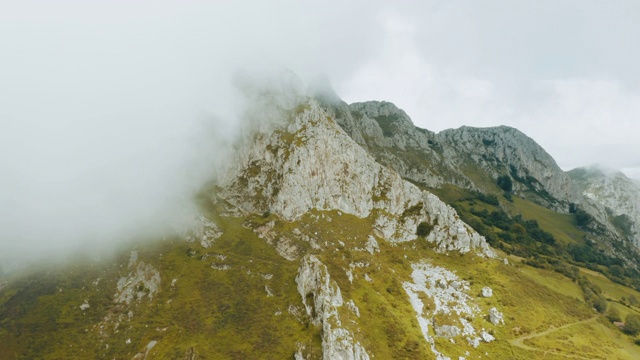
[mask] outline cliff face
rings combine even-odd
[[[560,213],[568,213],[572,206],[578,206],[592,216],[595,221],[590,226],[591,235],[604,245],[608,252],[615,256],[627,258],[626,250],[614,245],[625,238],[631,239],[635,245],[639,245],[637,237],[638,220],[634,209],[629,206],[618,207],[613,219],[605,209],[614,205],[592,200],[594,194],[588,195],[584,190],[583,184],[576,184],[572,178],[558,166],[553,158],[532,139],[516,129],[504,126],[485,128],[462,127],[436,133],[414,126],[407,114],[390,103],[374,101],[347,105],[335,96],[318,96],[318,98],[322,106],[349,135],[379,163],[396,172],[403,178],[426,187],[437,189],[449,184],[468,190],[499,195],[503,190],[496,185],[499,176],[508,176],[512,181],[514,195],[527,199]],[[633,234],[625,234],[621,237],[620,226],[612,223],[628,221]],[[633,191],[632,187],[627,187],[620,192]]]
[[[452,183],[467,188],[475,188],[474,183],[449,160],[444,156],[441,145],[433,132],[415,127],[406,113],[391,103],[373,101],[348,105],[340,100],[335,98],[328,99],[324,97],[319,97],[322,106],[355,142],[361,146],[380,163],[395,171],[402,177],[430,187],[438,187],[444,184]]]
[[[479,128],[465,127],[443,131],[437,135],[447,147],[446,153],[448,158],[452,161],[463,159],[469,159],[493,178],[506,173],[512,177],[515,191],[529,191],[539,196],[542,201],[561,211],[566,210],[569,203],[579,202],[579,195],[568,175],[558,167],[554,159],[540,146],[534,141],[518,130],[510,127],[502,126],[491,128]]]
[[[239,154],[218,184],[222,190],[219,195],[243,213],[275,213],[288,220],[296,220],[311,210],[336,210],[363,218],[370,217],[375,220],[375,229],[386,241],[401,242],[416,240],[417,225],[424,222],[434,227],[427,240],[437,242],[438,248],[442,250],[477,251],[482,254],[494,256],[482,237],[461,221],[453,209],[442,202],[435,196],[402,179],[398,174],[379,164],[351,139],[313,99],[304,99],[291,119],[270,133],[257,132]]]
[[[445,184],[451,184],[472,190],[495,191],[495,181],[499,175],[509,175],[513,180],[515,192],[529,197],[546,206],[566,212],[570,203],[579,203],[581,199],[569,176],[559,168],[552,157],[534,141],[516,129],[503,126],[491,128],[481,128],[463,127],[435,133],[415,127],[406,113],[390,103],[373,101],[348,105],[337,100],[324,99],[322,103],[329,113],[336,117],[336,122],[359,144],[380,162],[397,172],[403,177],[432,188],[437,188]]]
[[[576,184],[586,199],[595,206],[604,208],[610,220],[617,230],[630,239],[636,247],[640,247],[640,185],[637,181],[627,178],[623,173],[619,172],[604,171],[593,167],[591,168],[580,168],[569,171],[569,174]]]

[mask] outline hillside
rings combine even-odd
[[[581,198],[570,178],[559,170],[549,155],[515,129],[474,130],[469,128],[437,134],[415,128],[405,113],[388,103],[326,106],[326,102],[294,91],[283,97],[272,89],[257,88],[251,128],[236,143],[235,154],[218,176],[202,187],[195,200],[198,209],[188,230],[127,246],[113,256],[94,261],[81,257],[57,266],[42,264],[0,280],[0,358],[5,359],[362,359],[514,359],[549,358],[632,359],[640,357],[640,348],[604,315],[613,308],[623,315],[640,313],[636,291],[628,287],[637,276],[632,269],[618,277],[620,284],[608,280],[613,265],[628,261],[598,250],[607,243],[592,244],[591,228],[578,226],[569,210]],[[602,261],[589,270],[574,254],[579,250]],[[498,176],[512,176],[512,190],[502,189],[495,183]],[[520,141],[532,149],[519,150]]]
[[[640,246],[640,185],[637,181],[627,178],[623,173],[619,172],[604,171],[595,167],[572,169],[569,174],[585,197],[596,206],[604,207],[606,212],[610,219],[611,223],[615,225],[621,233],[637,246]]]
[[[566,173],[558,167],[554,159],[532,139],[516,129],[503,126],[488,128],[463,127],[435,133],[415,127],[405,112],[390,103],[373,101],[348,105],[331,92],[324,91],[317,94],[323,107],[353,139],[380,163],[394,170],[404,178],[426,189],[440,193],[450,185],[469,191],[500,198],[501,209],[512,215],[518,213],[511,210],[514,197],[529,201],[560,214],[570,214],[581,220],[576,224],[586,237],[574,240],[587,244],[594,244],[597,251],[637,271],[640,253],[633,239],[615,222],[620,222],[621,213],[637,214],[634,207],[621,207],[617,220],[607,212],[606,207],[594,201],[583,193],[581,185],[573,180],[570,173]],[[621,194],[628,193],[622,189]]]

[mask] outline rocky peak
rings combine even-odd
[[[446,183],[452,183],[467,188],[474,188],[473,183],[461,172],[454,168],[453,164],[442,156],[442,148],[434,132],[415,127],[406,113],[389,102],[370,101],[348,105],[342,101],[328,101],[324,98],[320,98],[320,103],[324,110],[333,117],[338,125],[358,144],[363,148],[380,163],[395,171],[403,177],[430,187],[438,187]]]
[[[404,180],[396,173],[379,164],[362,148],[347,135],[314,99],[301,97],[297,105],[286,114],[286,120],[280,119],[274,131],[268,133],[257,131],[246,139],[242,149],[218,182],[221,190],[218,195],[241,213],[260,213],[270,212],[288,220],[295,220],[311,210],[336,210],[363,218],[372,216],[378,234],[385,240],[391,242],[401,242],[415,240],[417,227],[421,222],[429,223],[434,227],[428,238],[442,251],[458,250],[462,252],[477,250],[480,254],[495,256],[484,239],[460,220],[453,209],[440,201],[436,196],[420,190],[414,185]]]
[[[452,161],[463,161],[468,157],[494,178],[502,174],[508,174],[513,178],[515,190],[528,190],[538,195],[543,202],[557,210],[567,210],[568,204],[580,202],[578,192],[574,187],[570,177],[560,169],[553,158],[539,145],[532,139],[517,129],[505,126],[478,128],[464,126],[460,128],[442,131],[437,136],[448,145],[446,153],[448,158]]]
[[[571,180],[557,165],[553,158],[532,139],[516,129],[505,126],[485,128],[464,127],[442,131],[438,134],[416,127],[406,113],[391,103],[372,101],[348,105],[335,99],[331,102],[321,102],[325,109],[336,118],[336,122],[359,144],[380,162],[406,178],[429,187],[439,187],[447,183],[473,190],[494,191],[487,187],[487,178],[492,185],[499,175],[510,175],[514,180],[515,190],[527,195],[536,201],[560,211],[567,211],[569,203],[580,203],[579,192],[573,186]],[[468,177],[469,167],[477,167],[482,179]]]
[[[625,176],[622,172],[608,170],[595,166],[570,170],[569,174],[576,184],[586,199],[595,206],[604,207],[612,223],[622,235],[632,240],[636,247],[640,247],[640,185],[635,181]]]

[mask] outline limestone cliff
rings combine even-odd
[[[633,242],[636,247],[640,247],[640,184],[636,181],[630,179],[620,172],[608,171],[600,169],[596,167],[580,168],[570,171],[569,174],[573,179],[584,196],[595,206],[604,207],[608,215],[611,222],[623,236],[627,237]]]
[[[533,140],[518,130],[504,126],[488,128],[461,127],[436,133],[416,127],[406,113],[391,103],[372,101],[348,105],[334,98],[330,99],[320,96],[321,103],[351,137],[381,163],[398,172],[401,176],[426,186],[436,188],[448,183],[472,190],[494,191],[495,179],[501,175],[509,175],[514,181],[514,191],[546,206],[566,212],[570,203],[579,203],[581,199],[570,178],[557,165],[553,158]]]
[[[296,106],[293,114],[274,131],[267,133],[259,131],[252,135],[217,184],[222,189],[217,195],[243,213],[275,213],[289,220],[294,220],[311,210],[337,210],[360,217],[374,217],[376,229],[387,242],[402,242],[416,240],[416,228],[422,221],[431,224],[434,228],[427,239],[435,243],[441,251],[458,250],[464,252],[475,250],[484,255],[495,256],[484,239],[459,219],[455,211],[431,194],[402,179],[398,174],[379,164],[351,139],[313,99],[305,98]]]
[[[463,127],[435,133],[415,126],[405,112],[388,102],[372,101],[347,105],[334,94],[325,92],[315,94],[325,111],[332,116],[348,135],[379,163],[396,172],[403,178],[428,188],[437,189],[449,184],[465,189],[486,194],[501,194],[503,190],[496,185],[499,176],[508,176],[511,180],[513,194],[561,213],[568,213],[571,208],[579,207],[595,219],[587,229],[593,239],[602,244],[606,252],[614,256],[624,258],[627,263],[633,263],[626,254],[629,250],[625,244],[621,246],[614,245],[628,238],[638,245],[637,235],[624,234],[620,236],[620,226],[613,223],[627,221],[620,212],[609,216],[606,208],[612,205],[593,201],[573,179],[556,164],[555,160],[535,141],[516,129],[505,126],[483,128]],[[633,234],[637,234],[637,222],[629,206],[623,208],[629,215]]]
[[[568,175],[560,169],[553,158],[539,145],[533,140],[518,130],[505,126],[489,128],[464,127],[442,131],[438,136],[442,143],[447,145],[445,152],[447,158],[462,165],[465,159],[469,159],[493,178],[497,178],[500,174],[507,174],[513,178],[515,192],[527,192],[536,196],[536,200],[560,211],[567,211],[569,203],[580,202],[578,193]]]

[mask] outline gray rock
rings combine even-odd
[[[287,122],[281,122],[276,131],[255,134],[233,161],[228,164],[228,169],[220,173],[218,184],[223,190],[218,194],[243,213],[260,213],[269,212],[293,221],[311,210],[335,210],[361,217],[368,217],[377,209],[375,228],[388,242],[400,242],[416,240],[416,227],[422,220],[437,224],[426,240],[436,243],[438,252],[456,251],[465,252],[475,251],[484,256],[495,257],[494,253],[483,238],[460,220],[454,209],[445,204],[432,194],[418,189],[415,185],[403,180],[398,174],[377,163],[334,122],[314,100],[306,99],[298,106],[305,109]],[[407,209],[417,209],[408,214]]]
[[[354,334],[343,326],[337,309],[344,304],[340,289],[336,283],[331,280],[327,268],[313,254],[304,257],[295,280],[307,314],[315,325],[322,326],[322,337],[323,359],[328,360],[338,359],[343,360],[368,360],[369,356],[364,348],[354,338]]]
[[[503,315],[502,313],[498,311],[495,307],[494,307],[489,310],[489,316],[490,322],[496,325],[500,324],[500,323],[504,324]]]

